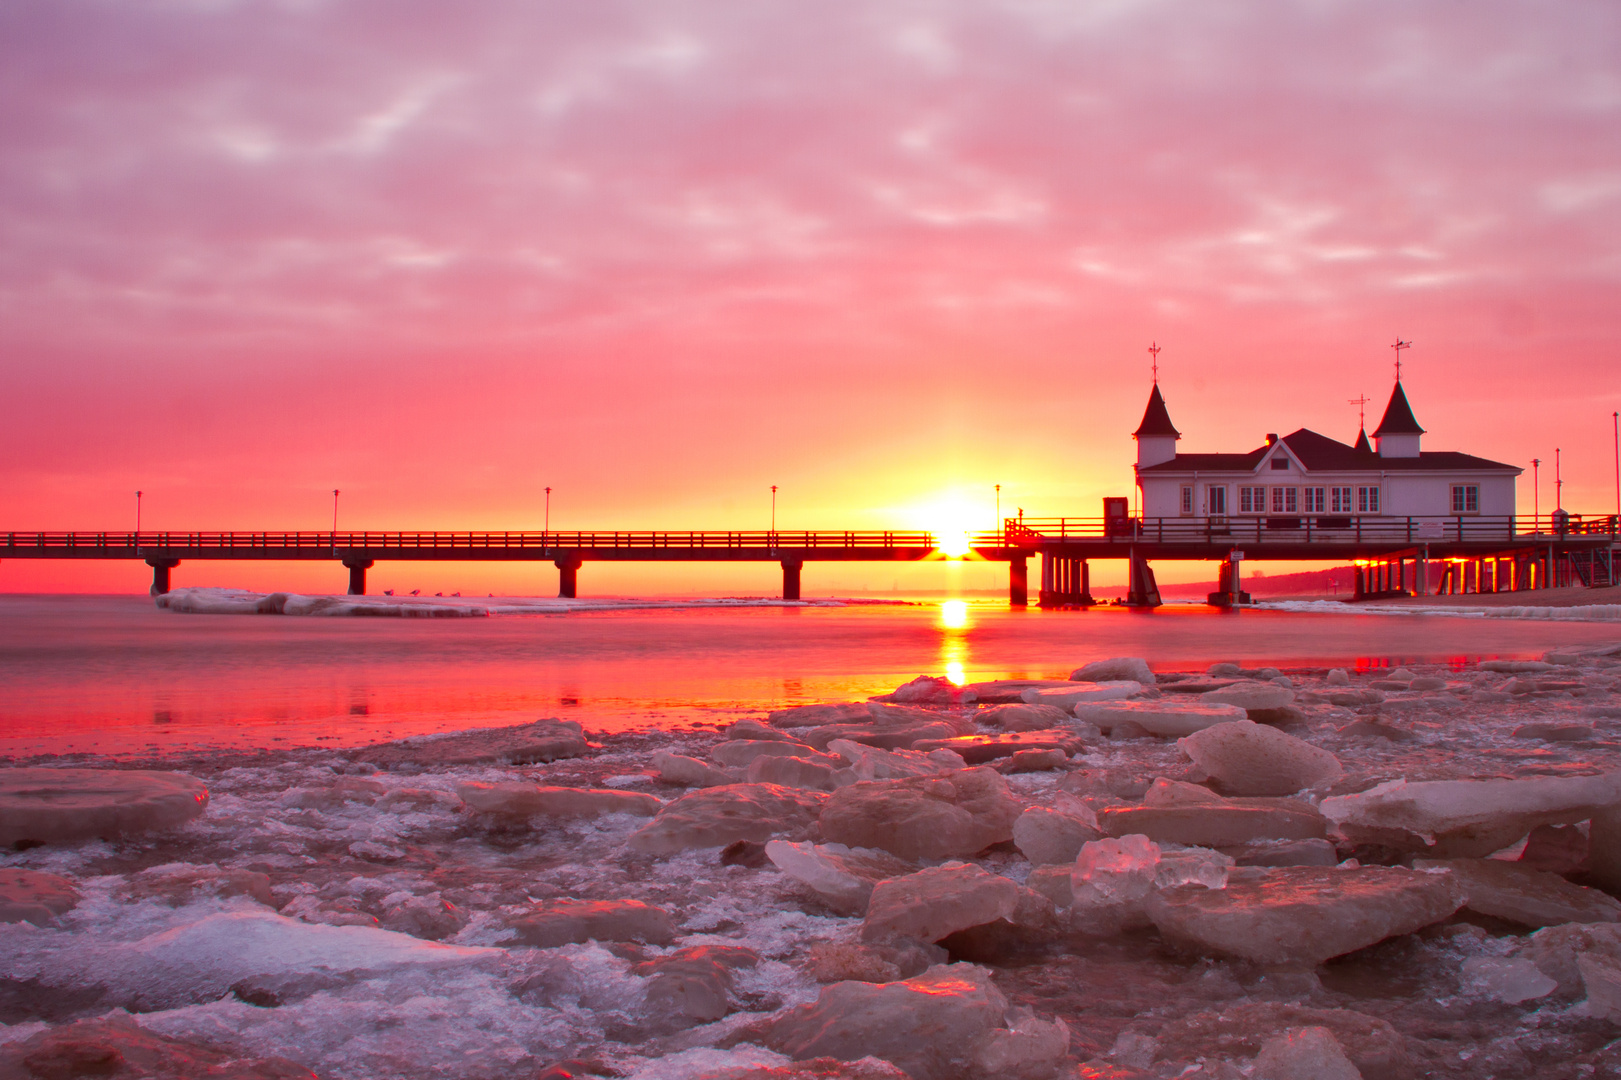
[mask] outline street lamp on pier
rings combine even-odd
[[[771,532],[774,536],[776,532],[776,511],[777,493],[779,489],[777,485],[771,485],[772,498],[771,509]]]
[[[135,493],[137,503],[136,538],[137,546],[139,543],[139,537],[141,530],[141,507],[143,492],[138,489]]]

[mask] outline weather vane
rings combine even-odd
[[[1412,347],[1412,342],[1398,338],[1392,346],[1396,353],[1395,370],[1396,368],[1396,381],[1400,384],[1402,363],[1400,357],[1401,350]]]
[[[1151,353],[1153,357],[1151,367],[1153,375],[1153,381],[1157,386],[1157,374],[1158,370],[1157,363],[1157,357],[1161,350],[1156,341],[1151,343],[1147,351]]]
[[[1359,408],[1359,429],[1365,429],[1365,405],[1371,401],[1363,394],[1356,399],[1349,399],[1348,403],[1357,405]]]

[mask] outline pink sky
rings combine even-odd
[[[561,528],[764,528],[775,482],[782,528],[928,527],[954,499],[991,526],[996,482],[1010,513],[1096,515],[1103,494],[1130,494],[1131,438],[1148,389],[1147,343],[1160,342],[1163,389],[1187,450],[1242,450],[1303,425],[1349,441],[1361,391],[1384,405],[1394,336],[1413,339],[1405,381],[1430,449],[1459,449],[1523,465],[1563,448],[1567,507],[1615,511],[1611,412],[1621,407],[1621,7],[1603,2],[1174,2],[462,3],[17,0],[0,10],[0,349],[5,376],[0,472],[5,529],[131,528],[140,487],[148,528],[328,528],[335,486],[345,528],[539,528],[545,485]],[[715,572],[587,567],[581,590],[774,589],[775,568]],[[0,590],[144,589],[145,566],[4,562]],[[470,566],[373,573],[405,588],[551,592],[556,571]],[[340,569],[183,565],[175,582],[337,590]],[[807,572],[808,592],[914,580],[876,566]],[[962,571],[975,586],[1002,580],[989,567]]]

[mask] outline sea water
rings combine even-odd
[[[353,746],[415,735],[519,723],[548,716],[579,720],[587,731],[608,732],[716,723],[791,705],[868,697],[925,673],[966,681],[1002,678],[1064,678],[1079,664],[1107,656],[1142,656],[1161,668],[1200,669],[1216,661],[1293,666],[1381,666],[1537,656],[1553,645],[1614,640],[1614,624],[1370,614],[1349,610],[1219,612],[1199,605],[1170,606],[1147,612],[1105,606],[1081,612],[1010,608],[1004,603],[925,598],[910,602],[789,605],[766,601],[635,607],[621,601],[547,608],[534,602],[483,605],[492,610],[542,610],[556,613],[425,619],[176,613],[138,596],[0,596],[0,756],[77,753],[142,756],[185,750]]]

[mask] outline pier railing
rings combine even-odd
[[[0,533],[0,555],[6,548],[43,550],[97,548],[146,552],[172,550],[209,551],[265,549],[292,550],[340,549],[353,551],[534,549],[539,550],[615,549],[807,549],[936,548],[936,537],[930,532],[861,530],[817,531],[753,531],[321,531],[317,532],[229,531],[37,531]]]
[[[1571,538],[1618,539],[1618,518],[1614,515],[1584,517],[1559,513],[1540,516],[1425,515],[1419,516],[1299,514],[1279,515],[1232,515],[1224,517],[1007,518],[1003,526],[1008,546],[1070,541],[1144,541],[1168,544],[1220,544],[1229,542],[1249,545],[1323,543],[1421,544],[1431,542],[1530,544],[1564,541]],[[992,533],[989,540],[976,540],[976,544],[996,544],[1002,537]]]

